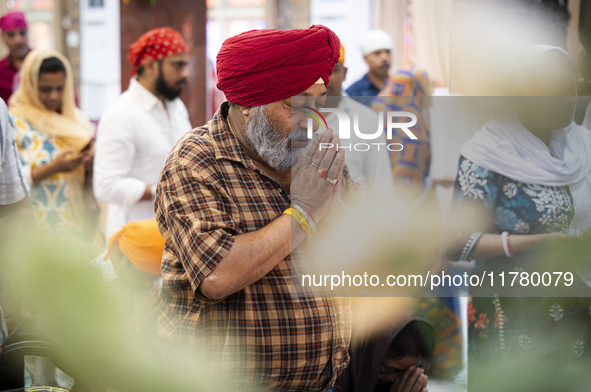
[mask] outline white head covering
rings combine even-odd
[[[573,197],[575,213],[569,229],[571,234],[580,235],[585,231],[591,230],[591,132],[572,121],[568,127],[553,132],[548,146],[526,129],[516,115],[506,118],[493,118],[462,147],[462,155],[482,167],[523,183],[548,186],[569,186]],[[540,54],[550,50],[557,50],[569,56],[562,48],[537,45],[529,49]]]
[[[373,52],[378,50],[385,49],[391,50],[393,47],[393,42],[391,38],[384,30],[371,30],[363,34],[361,38],[361,44],[360,46],[363,56],[366,56]]]
[[[591,229],[591,131],[572,122],[567,128],[553,132],[548,146],[526,129],[518,119],[505,120],[493,118],[462,147],[462,155],[484,168],[523,183],[548,186],[569,186],[573,197],[575,214],[570,226],[570,233],[576,235]]]

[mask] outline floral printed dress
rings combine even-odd
[[[468,303],[469,363],[482,365],[523,356],[530,358],[537,353],[549,355],[563,363],[591,358],[591,302],[589,298],[552,298],[492,297],[475,297]],[[483,233],[500,234],[505,231],[513,234],[537,234],[555,232],[567,233],[574,214],[573,200],[568,187],[552,187],[521,183],[483,168],[462,156],[460,160],[454,195],[455,211],[474,217],[476,210],[484,211],[490,218],[493,227],[477,227],[481,222],[466,220],[465,231],[461,234],[455,254],[448,254],[454,260],[471,260],[471,255]],[[513,258],[500,257],[476,262],[472,274],[484,271],[536,271],[536,266],[518,257]]]
[[[96,220],[92,196],[90,191],[84,187],[85,177],[84,167],[81,166],[69,173],[57,173],[31,187],[31,200],[36,220],[37,226],[45,236],[66,241],[79,240],[83,243],[89,243],[98,244],[102,243],[99,232],[91,226],[89,231],[89,222]],[[15,130],[16,141],[23,170],[26,177],[30,178],[32,169],[49,163],[66,148],[59,139],[33,128],[26,119],[11,115],[11,120]]]

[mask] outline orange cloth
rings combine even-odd
[[[116,233],[109,239],[108,254],[118,245],[123,254],[127,257],[134,266],[143,271],[155,275],[161,275],[160,270],[161,262],[165,241],[158,229],[157,223],[155,219],[148,219],[150,220],[137,221],[129,223],[123,227],[123,229]]]
[[[345,50],[343,45],[341,41],[340,46],[340,52],[339,63],[340,61],[343,65],[345,61]]]

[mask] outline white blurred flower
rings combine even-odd
[[[555,320],[553,321],[558,321],[562,318],[564,313],[564,309],[562,305],[558,304],[554,303],[556,304],[551,305],[549,311],[549,315]]]
[[[585,345],[584,341],[583,341],[579,339],[573,345],[573,355],[574,353],[575,357],[580,358],[582,355],[584,351],[584,347]]]

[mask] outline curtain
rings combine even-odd
[[[394,43],[394,47],[392,55],[392,63],[391,72],[397,69],[402,68],[409,59],[405,58],[404,49],[404,22],[408,7],[407,0],[374,0],[374,28],[386,31],[392,38]]]
[[[452,26],[453,0],[374,0],[374,28],[381,29],[389,33],[394,42],[393,65],[391,71],[403,67],[410,60],[420,67],[426,69],[432,78],[437,81],[439,86],[449,86],[451,32]],[[405,20],[406,16],[410,16],[412,34],[405,37]],[[406,46],[410,45],[410,50],[405,55],[405,39],[407,39]]]
[[[413,58],[411,60],[419,66],[427,70],[433,80],[437,81],[438,85],[445,86],[449,86],[450,63],[450,54],[453,10],[454,0],[413,0],[410,4],[410,8],[412,32],[412,39],[411,37]]]

